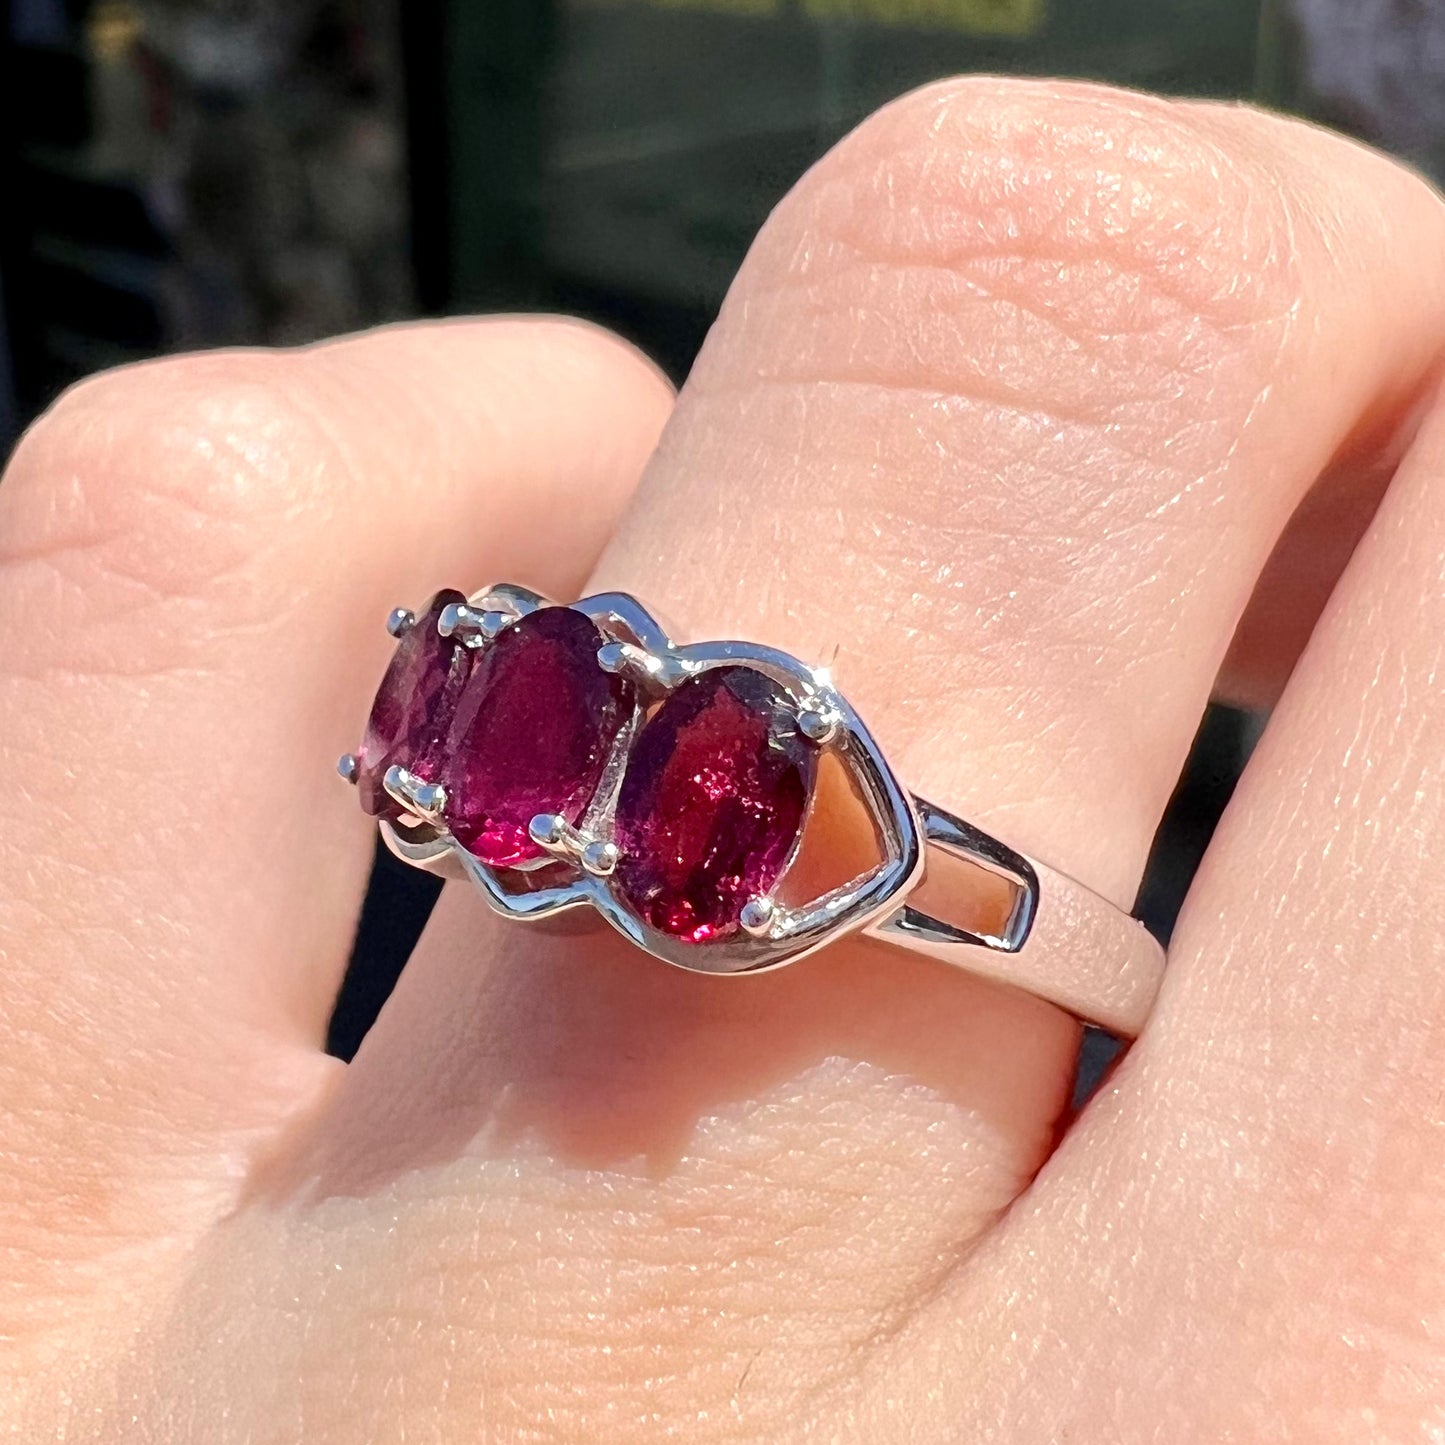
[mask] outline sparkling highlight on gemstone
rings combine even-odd
[[[596,659],[605,637],[587,616],[569,607],[544,607],[509,625],[484,647],[464,690],[449,733],[441,779],[447,795],[446,822],[459,844],[492,867],[510,868],[548,856],[528,832],[532,819],[540,814],[556,814],[573,827],[580,822],[598,788],[615,741],[633,714],[635,689],[626,678],[603,672]]]
[[[357,761],[356,782],[362,808],[375,817],[396,818],[404,811],[382,786],[387,769],[398,764],[426,782],[435,781],[442,765],[445,740],[458,702],[472,665],[469,651],[438,635],[437,620],[445,605],[466,601],[462,593],[447,588],[437,593],[422,614],[400,636],[389,665],[376,694]]]
[[[652,927],[686,942],[700,944],[730,938],[739,932],[747,903],[772,889],[792,854],[802,826],[815,775],[816,751],[798,732],[793,709],[784,688],[751,667],[727,666],[709,669],[679,684],[648,721],[633,747],[618,800],[615,836],[621,855],[614,874],[617,891],[631,909]]]

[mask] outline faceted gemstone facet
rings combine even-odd
[[[801,829],[814,778],[816,753],[796,729],[795,715],[781,686],[749,667],[729,666],[706,670],[678,685],[647,723],[632,750],[618,802],[615,840],[622,854],[614,875],[619,893],[641,918],[660,931],[694,944],[723,939],[738,932],[742,910],[752,897],[769,892],[787,863]]]
[[[546,855],[529,837],[529,822],[539,813],[558,814],[574,825],[580,821],[599,785],[614,742],[633,712],[634,685],[599,668],[596,654],[606,639],[587,616],[566,606],[540,609],[505,628],[483,651],[464,690],[451,727],[441,781],[447,792],[446,815],[452,834],[469,851],[493,867],[511,867]]]
[[[383,779],[388,768],[397,764],[429,783],[437,778],[452,717],[471,666],[471,653],[453,640],[439,636],[436,626],[442,609],[450,603],[466,602],[463,593],[449,589],[438,592],[412,626],[401,635],[376,695],[358,756],[357,786],[363,808],[370,815],[395,818],[403,811],[384,790]]]

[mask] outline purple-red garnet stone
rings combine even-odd
[[[772,888],[791,856],[803,822],[815,772],[814,747],[796,731],[795,714],[783,689],[762,673],[741,665],[706,669],[677,686],[644,727],[632,751],[618,802],[615,839],[622,853],[615,876],[618,892],[641,919],[660,931],[690,943],[716,941],[737,934],[744,905]]]
[[[440,590],[412,626],[400,637],[374,700],[358,757],[357,785],[363,809],[373,816],[395,818],[402,810],[383,788],[384,773],[393,765],[401,766],[427,782],[436,781],[450,724],[471,667],[469,650],[437,634],[438,617],[446,605],[467,600],[458,590]]]
[[[447,794],[446,814],[451,833],[463,847],[493,867],[512,867],[546,856],[528,835],[531,819],[539,813],[559,814],[574,826],[581,819],[599,785],[615,740],[632,715],[635,694],[631,683],[600,669],[596,654],[606,639],[584,613],[562,606],[541,608],[505,628],[480,654],[457,707],[446,746],[448,757],[441,780]]]

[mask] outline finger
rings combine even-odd
[[[919,1323],[920,1337],[958,1342],[963,1357],[926,1420],[915,1421],[921,1439],[940,1421],[966,1435],[1009,1410],[1012,1439],[1058,1439],[1075,1431],[1122,1442],[1155,1440],[1167,1420],[1189,1439],[1407,1440],[1429,1438],[1441,1419],[1445,1366],[1438,1335],[1445,1284],[1439,1241],[1445,1231],[1445,975],[1442,971],[1445,754],[1445,401],[1440,400],[1335,592],[1213,842],[1173,939],[1170,977],[1149,1032],[1039,1183],[1033,1208],[1013,1220],[976,1271]],[[895,1395],[919,1355],[907,1338],[877,1358],[876,1388]],[[1002,1340],[1032,1340],[1027,1394],[1015,1389],[1016,1348],[987,1358]]]
[[[832,666],[906,782],[1127,905],[1158,817],[1257,574],[1300,496],[1368,416],[1403,411],[1433,360],[1445,315],[1437,203],[1416,180],[1362,151],[1277,120],[1085,89],[975,80],[921,93],[879,115],[808,175],[756,244],[593,585],[631,587],[677,619],[682,637],[751,637]],[[748,982],[688,980],[603,946],[588,952],[491,927],[477,899],[457,890],[440,914],[298,1167],[320,1194],[407,1203],[409,1225],[485,1348],[469,1379],[519,1428],[548,1407],[545,1370],[528,1369],[518,1337],[537,1338],[522,1301],[545,1298],[547,1338],[608,1408],[681,1424],[701,1409],[768,1439],[826,1398],[842,1409],[861,1356],[936,1292],[1045,1155],[1066,1098],[1075,1032],[1050,1008],[914,965],[842,948]],[[387,1276],[402,1314],[426,1304],[368,1229],[364,1206],[296,1207],[290,1216],[246,1222],[249,1245],[274,1228],[278,1253],[337,1250]],[[341,1322],[349,1359],[368,1357],[367,1327]]]
[[[8,778],[0,818],[0,1050],[7,1187],[0,1239],[30,1239],[23,1226],[63,1231],[71,1207],[105,1240],[129,1227],[136,1200],[119,1181],[200,1137],[207,1167],[232,1175],[206,1130],[250,1128],[294,1104],[327,1073],[318,1046],[352,934],[373,843],[330,765],[357,737],[388,643],[382,623],[391,604],[420,601],[439,583],[521,572],[565,592],[584,577],[652,446],[670,401],[664,382],[622,343],[582,326],[541,319],[395,328],[297,353],[220,353],[103,375],[72,392],[23,441],[0,487],[0,722]]]
[[[1259,711],[1274,705],[1341,573],[1370,522],[1387,485],[1416,434],[1425,407],[1431,399],[1428,391],[1402,416],[1396,407],[1370,419],[1358,434],[1347,441],[1297,509],[1270,556],[1244,614],[1236,628],[1218,682],[1218,690],[1227,699]]]

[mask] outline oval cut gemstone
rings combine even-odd
[[[797,731],[794,711],[782,687],[749,667],[729,666],[706,670],[678,685],[644,727],[631,753],[617,805],[615,841],[622,852],[614,875],[618,892],[638,915],[657,930],[694,944],[724,939],[739,931],[742,910],[752,897],[769,892],[790,858],[801,829],[815,774],[815,750]]]
[[[400,636],[373,703],[358,758],[357,785],[363,810],[374,816],[396,818],[403,811],[383,788],[384,773],[393,765],[402,766],[425,781],[434,782],[441,767],[445,739],[472,662],[467,649],[437,633],[440,611],[450,603],[464,603],[464,594],[446,588],[436,594],[412,626]]]
[[[446,815],[453,836],[469,851],[493,867],[510,867],[546,856],[529,836],[529,822],[539,813],[558,814],[574,825],[580,821],[599,785],[616,738],[633,713],[634,685],[599,668],[596,653],[606,640],[591,619],[569,607],[547,607],[530,614],[505,628],[481,653],[457,708],[447,743],[448,758],[441,779],[447,794]]]

